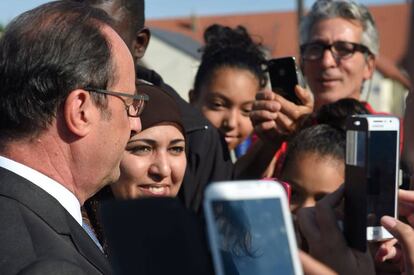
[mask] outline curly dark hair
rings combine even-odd
[[[346,122],[347,118],[353,115],[358,114],[370,114],[364,103],[352,98],[344,98],[332,103],[322,106],[316,114],[316,120],[318,124],[327,124],[337,129],[342,131],[346,131]]]
[[[345,132],[326,124],[319,124],[304,129],[298,132],[290,142],[286,153],[286,157],[283,166],[282,171],[291,164],[295,165],[296,161],[301,158],[303,153],[316,153],[322,158],[328,157],[345,162],[345,151],[346,143]]]
[[[264,68],[266,63],[266,58],[260,42],[255,42],[244,27],[240,25],[234,28],[217,24],[213,24],[206,29],[204,33],[205,46],[199,50],[202,51],[202,59],[195,78],[194,89],[194,95],[197,97],[202,86],[209,83],[214,72],[218,69],[224,67],[245,69],[253,73],[258,80],[261,89],[267,85],[267,76]]]

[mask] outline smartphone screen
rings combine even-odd
[[[226,275],[235,274],[264,274],[295,274],[292,259],[285,222],[281,206],[281,200],[278,198],[266,198],[264,199],[230,200],[212,200],[212,210],[216,228],[218,233],[218,244],[223,268]]]
[[[347,124],[347,146],[345,180],[345,199],[344,232],[350,246],[362,251],[366,251],[366,241],[377,241],[392,238],[391,234],[381,226],[380,219],[385,215],[397,217],[397,197],[399,162],[399,121],[397,117],[368,115],[350,117]]]
[[[397,186],[396,181],[397,175],[397,171],[395,167],[398,160],[395,158],[398,156],[397,149],[398,134],[397,131],[370,131],[368,139],[368,165],[367,169],[368,173],[367,178],[368,187],[367,194],[367,226],[372,227],[377,227],[381,226],[380,221],[381,217],[385,215],[391,216],[395,216],[395,195]]]

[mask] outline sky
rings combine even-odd
[[[149,19],[187,16],[192,15],[210,15],[257,12],[284,10],[291,10],[295,9],[296,0],[207,0],[146,0],[146,17]],[[7,24],[13,18],[23,12],[39,5],[51,1],[49,0],[11,0],[13,1],[0,0],[0,24]],[[372,5],[396,3],[403,3],[408,0],[356,0],[366,5]],[[315,0],[305,0],[305,7],[309,7]]]

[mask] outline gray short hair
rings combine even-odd
[[[300,44],[302,45],[309,42],[311,30],[316,23],[321,20],[339,17],[348,20],[356,20],[362,25],[363,29],[361,44],[365,45],[373,55],[378,55],[379,51],[379,37],[377,28],[373,18],[366,6],[354,2],[350,0],[317,0],[313,5],[308,13],[301,22],[300,27]]]

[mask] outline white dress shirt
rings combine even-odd
[[[80,208],[80,204],[78,200],[75,195],[62,185],[56,181],[41,173],[27,166],[0,155],[0,166],[26,179],[39,187],[55,198],[70,214],[82,227],[82,217]]]

